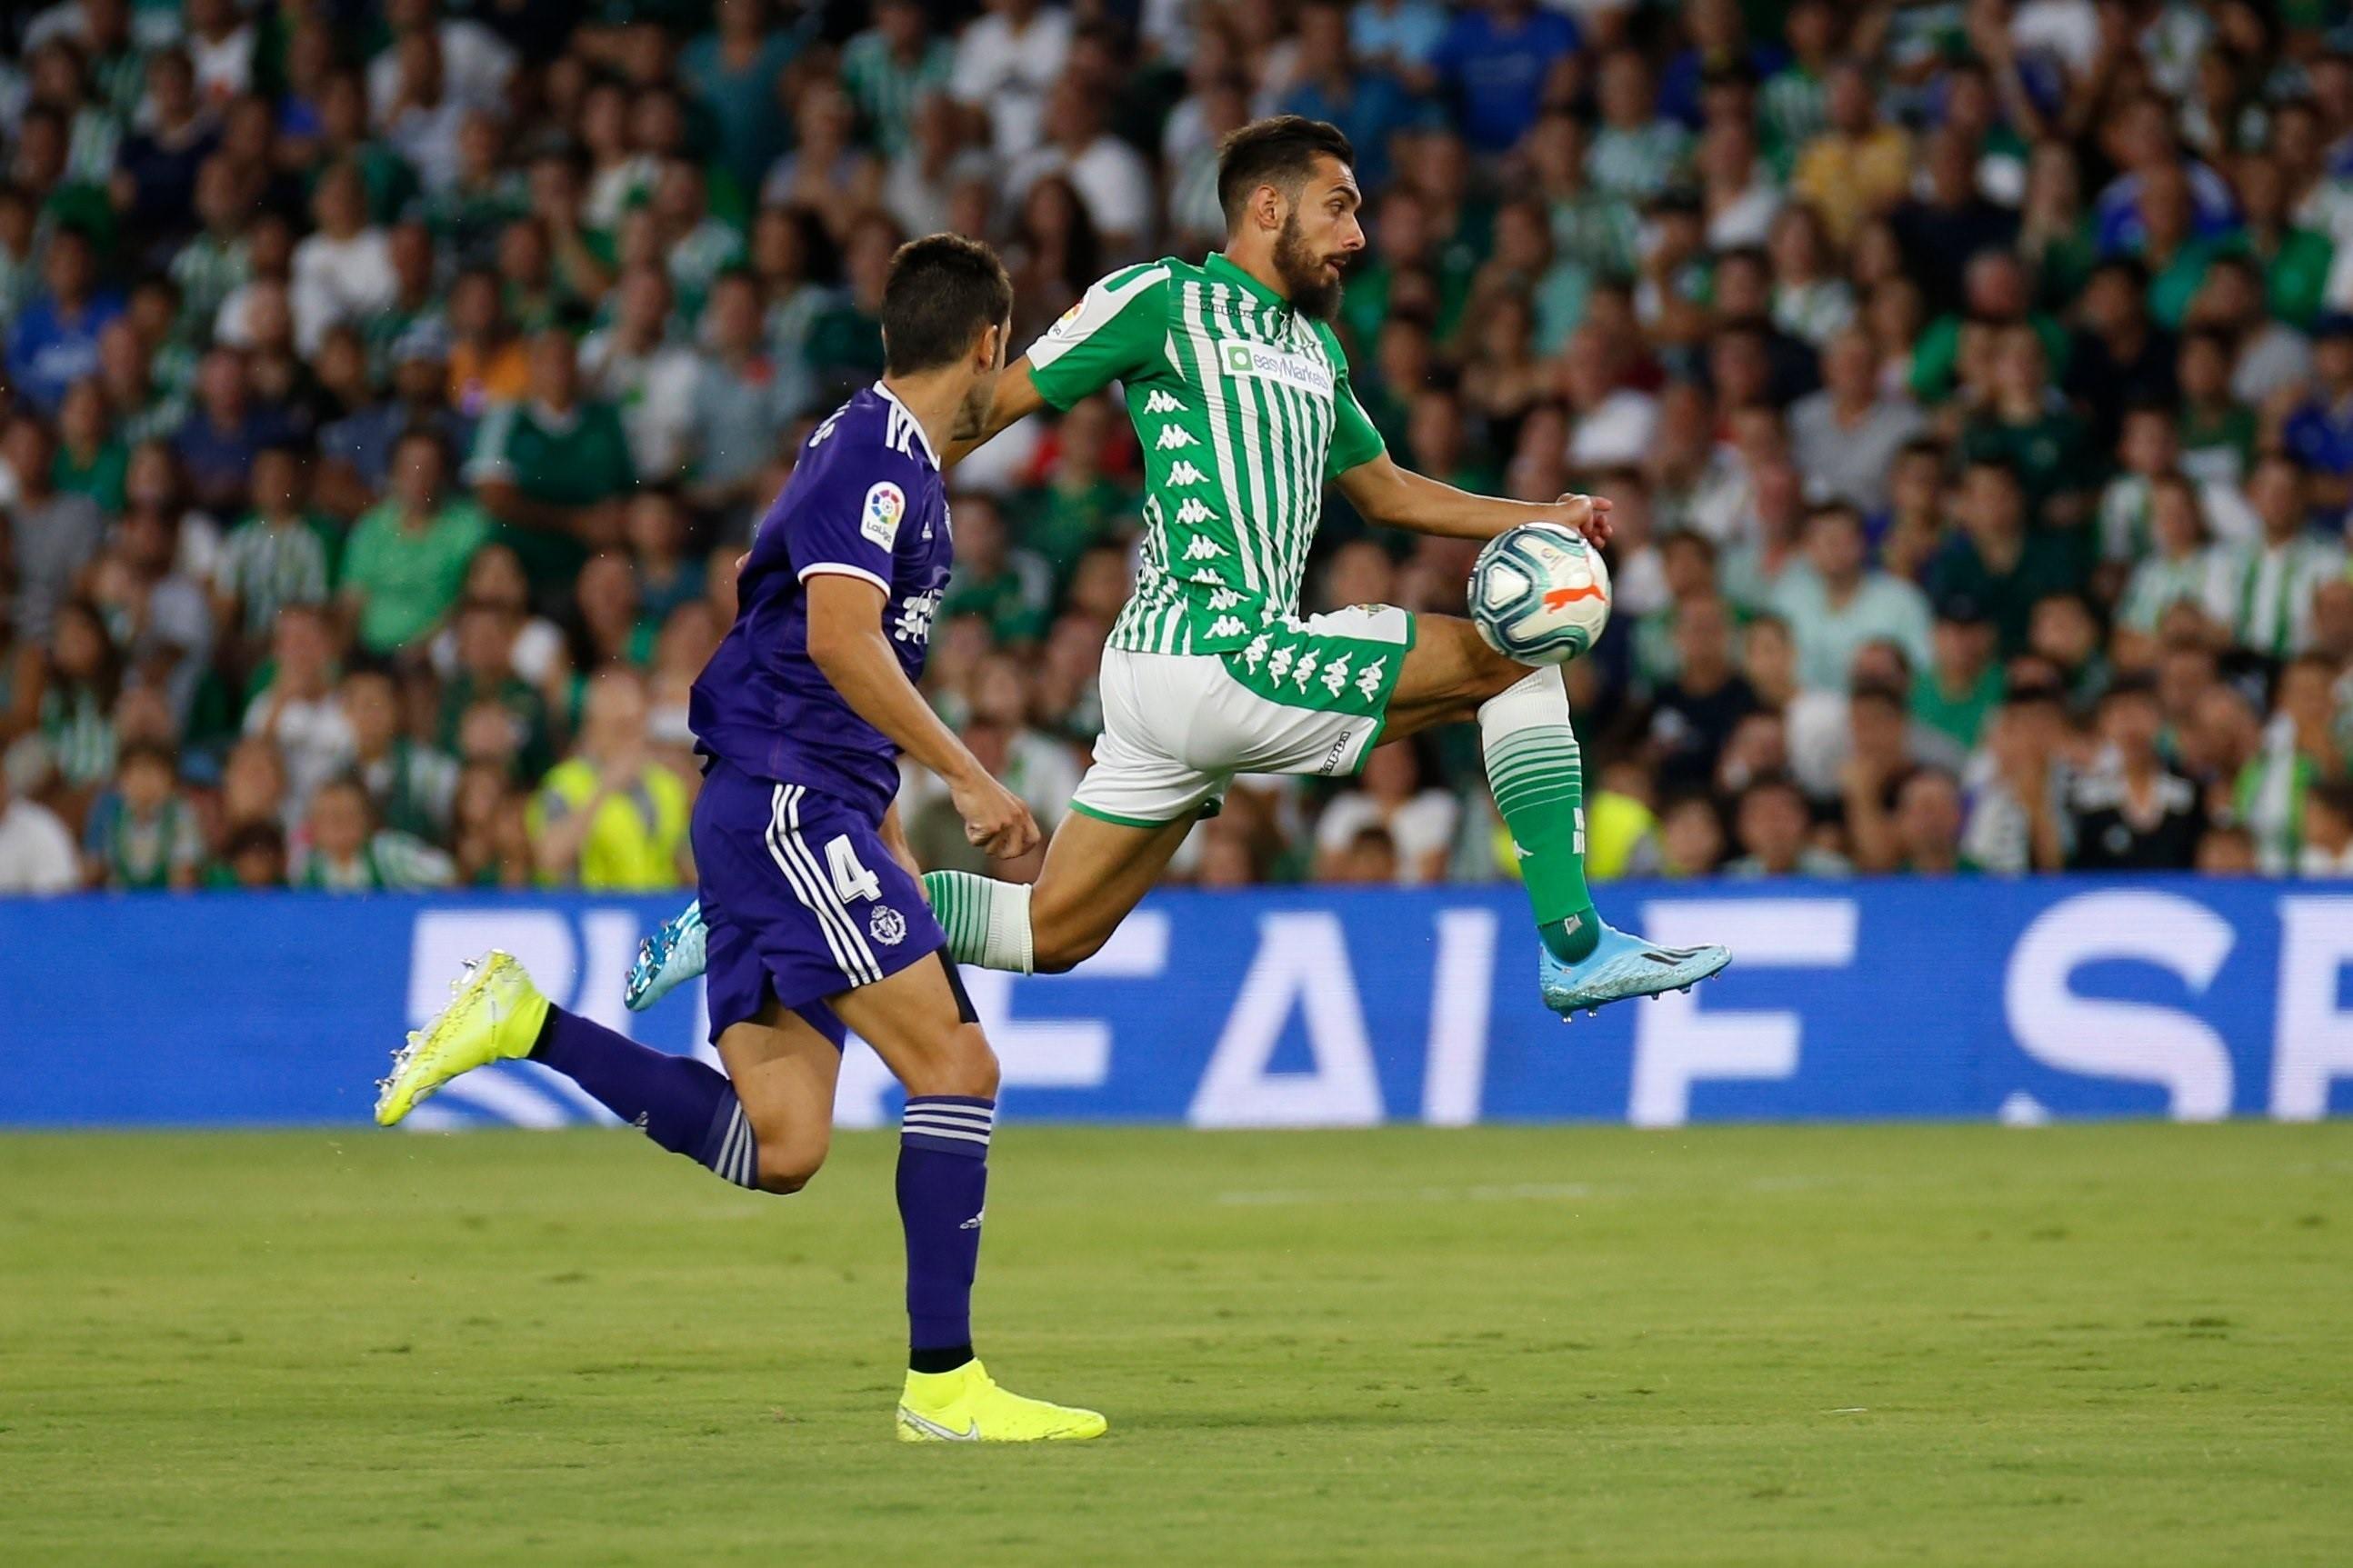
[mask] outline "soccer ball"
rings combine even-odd
[[[1506,658],[1533,666],[1559,665],[1590,649],[1608,622],[1610,599],[1609,575],[1599,552],[1576,531],[1552,523],[1523,523],[1492,539],[1478,554],[1468,583],[1469,615],[1483,642]]]

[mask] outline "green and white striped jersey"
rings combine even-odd
[[[1352,393],[1346,358],[1330,327],[1301,311],[1220,255],[1196,265],[1168,258],[1105,277],[1029,350],[1031,379],[1046,403],[1064,410],[1113,382],[1120,382],[1145,464],[1145,539],[1134,592],[1108,637],[1108,647],[1136,652],[1213,653],[1242,648],[1262,626],[1296,616],[1307,556],[1319,521],[1325,480],[1382,454],[1384,443]]]

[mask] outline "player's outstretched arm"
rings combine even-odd
[[[1401,468],[1384,451],[1341,472],[1335,480],[1351,505],[1368,521],[1417,532],[1483,541],[1522,523],[1547,522],[1574,529],[1597,546],[1606,543],[1610,532],[1608,499],[1570,493],[1551,503],[1530,503],[1474,494]]]
[[[952,435],[943,459],[944,468],[950,467],[1012,425],[1047,406],[1032,378],[1030,359],[1025,355],[1009,365],[997,379],[992,404],[979,428],[969,432],[958,431]]]
[[[1027,806],[987,772],[909,681],[883,629],[884,592],[868,580],[813,568],[806,580],[808,656],[853,710],[946,783],[970,841],[998,859],[1018,857],[1036,846],[1040,832]]]

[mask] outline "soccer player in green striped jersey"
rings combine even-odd
[[[1226,249],[1196,264],[1170,257],[1103,278],[1002,377],[986,429],[949,459],[1041,408],[1065,409],[1116,382],[1145,458],[1145,535],[1134,593],[1111,630],[1101,671],[1103,734],[1034,886],[956,872],[932,872],[924,885],[958,961],[1023,973],[1068,970],[1097,951],[1159,877],[1187,835],[1240,773],[1354,773],[1375,745],[1442,724],[1476,719],[1498,807],[1515,845],[1541,938],[1540,991],[1556,1014],[1691,985],[1729,963],[1724,948],[1662,949],[1610,928],[1597,915],[1585,882],[1581,762],[1559,670],[1517,665],[1488,649],[1467,619],[1370,605],[1303,617],[1299,593],[1328,483],[1368,521],[1417,532],[1482,541],[1521,522],[1551,522],[1606,542],[1609,502],[1576,494],[1540,505],[1474,495],[1398,467],[1354,395],[1347,362],[1332,328],[1346,265],[1365,245],[1351,146],[1329,123],[1283,116],[1242,127],[1220,149],[1219,195],[1230,229]],[[628,986],[632,1006],[642,1006],[699,967],[700,935],[691,911],[649,941]]]

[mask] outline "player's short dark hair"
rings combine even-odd
[[[984,330],[1008,323],[1014,296],[1009,278],[996,253],[985,242],[943,232],[901,245],[892,259],[881,302],[881,323],[885,342],[887,373],[911,374],[950,363],[969,351]]]
[[[1228,134],[1219,144],[1219,200],[1229,226],[1236,225],[1250,195],[1261,185],[1271,185],[1294,198],[1314,172],[1316,157],[1327,155],[1352,168],[1356,161],[1352,143],[1345,133],[1331,123],[1297,115],[1281,115],[1250,122]]]

